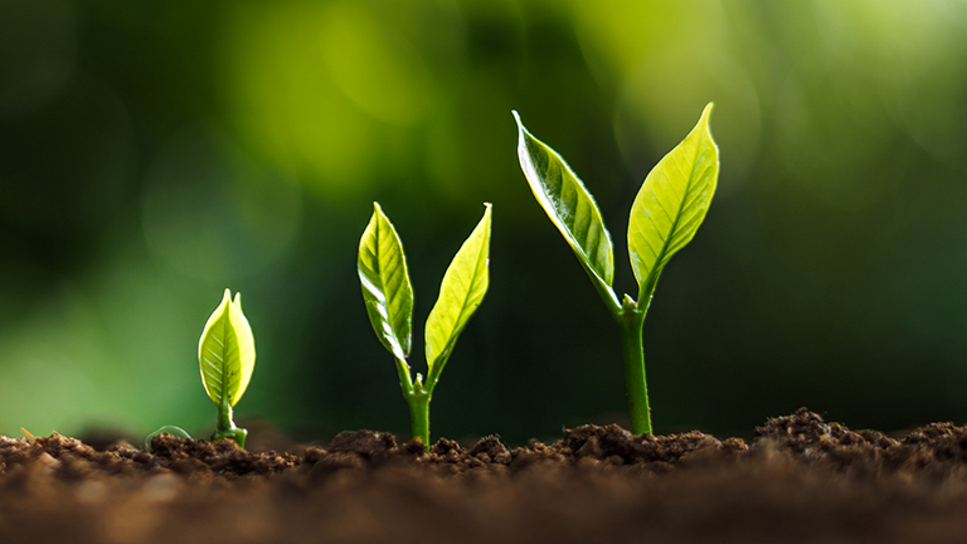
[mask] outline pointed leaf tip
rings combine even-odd
[[[714,109],[714,102],[709,102],[704,108],[699,121],[696,125],[696,129],[700,126],[704,128],[704,130],[710,134],[711,130],[710,125],[710,118],[712,113]]]

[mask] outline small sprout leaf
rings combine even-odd
[[[713,106],[710,102],[706,107],[698,123],[683,141],[665,156],[647,176],[633,204],[629,220],[628,241],[630,259],[639,287],[639,304],[646,306],[662,269],[671,257],[691,240],[705,217],[717,184],[719,169],[719,153],[710,133],[709,120]]]
[[[468,321],[481,303],[489,285],[489,251],[491,232],[491,205],[487,202],[484,215],[469,237],[463,244],[452,261],[443,278],[439,296],[428,317],[425,329],[426,357],[429,371],[426,382],[426,389],[431,392],[460,334]]]
[[[399,237],[393,225],[382,211],[378,203],[374,203],[374,213],[360,241],[357,267],[367,312],[374,331],[384,346],[401,362],[409,355],[411,344],[412,317],[414,298],[404,251]]]
[[[604,224],[601,213],[593,197],[562,157],[545,144],[532,136],[523,125],[518,114],[513,111],[519,130],[518,156],[521,167],[536,198],[553,223],[560,231],[577,256],[582,265],[596,283],[599,290],[611,291],[614,267],[613,260],[613,248],[610,234]]]
[[[232,407],[240,400],[248,386],[254,367],[256,354],[253,335],[250,325],[241,310],[241,297],[237,294],[233,303],[230,291],[226,288],[222,301],[207,321],[199,343],[199,361],[203,384],[210,398],[216,405]]]

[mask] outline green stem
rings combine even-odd
[[[615,316],[620,330],[624,357],[627,389],[632,428],[632,432],[637,435],[644,434],[652,434],[652,430],[645,372],[642,334],[646,310],[640,310],[634,302],[626,295],[621,312]]]
[[[412,437],[421,439],[428,452],[430,448],[429,435],[429,404],[432,393],[432,384],[424,385],[421,374],[417,373],[415,381],[411,376],[409,367],[405,359],[396,357],[395,360],[403,393],[410,410]]]
[[[233,420],[233,411],[231,406],[227,401],[223,401],[219,407],[219,411],[216,429],[212,437],[212,441],[216,441],[220,439],[227,438],[234,440],[240,448],[244,448],[247,435],[247,430],[242,428],[236,427]]]
[[[430,449],[429,428],[429,412],[430,394],[415,387],[414,390],[405,394],[410,410],[412,434],[413,438],[419,437],[422,441],[427,451]]]

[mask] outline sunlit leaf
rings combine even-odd
[[[375,332],[385,347],[401,362],[410,353],[413,305],[414,299],[404,252],[397,232],[378,204],[374,202],[374,211],[370,221],[360,240],[357,268],[368,315]]]
[[[199,343],[199,359],[202,381],[208,395],[218,405],[226,404],[232,407],[240,400],[248,386],[254,367],[256,354],[253,334],[250,325],[241,310],[241,296],[237,293],[233,303],[230,291],[226,288],[222,301],[207,321]]]
[[[601,213],[593,197],[563,159],[552,149],[532,136],[523,125],[518,114],[513,111],[519,130],[518,156],[521,167],[536,198],[551,220],[556,225],[588,272],[610,290],[613,279],[613,248],[610,234],[604,224]]]
[[[427,320],[425,331],[426,353],[429,370],[427,387],[432,389],[452,350],[459,335],[482,301],[489,285],[489,251],[491,232],[491,206],[488,202],[484,215],[469,237],[463,244],[452,261],[443,278],[439,296]]]
[[[671,257],[691,240],[705,217],[716,188],[719,170],[718,149],[710,134],[709,120],[713,105],[709,103],[706,107],[698,123],[683,141],[664,157],[646,178],[632,206],[629,223],[628,239],[630,259],[639,287],[639,301],[652,291],[662,269]]]

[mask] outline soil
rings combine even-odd
[[[967,428],[946,423],[930,424],[898,440],[873,431],[854,431],[803,409],[755,429],[751,445],[736,437],[723,440],[698,432],[668,436],[636,436],[617,426],[585,426],[567,431],[559,442],[508,449],[495,437],[484,438],[468,449],[443,438],[426,454],[420,442],[399,442],[391,434],[369,431],[341,432],[327,448],[298,446],[284,453],[243,451],[227,440],[212,443],[159,435],[153,439],[150,454],[123,443],[99,451],[81,441],[56,434],[34,440],[0,438],[0,542],[141,543],[399,543],[404,542],[511,543],[537,542],[790,543],[948,543],[967,539]]]

